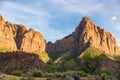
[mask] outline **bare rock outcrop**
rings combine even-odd
[[[115,39],[112,35],[111,33],[107,32],[103,29],[102,29],[94,24],[88,17],[83,17],[83,18],[78,26],[73,33],[66,37],[62,39],[57,41],[54,43],[49,42],[48,41],[46,50],[47,52],[52,54],[53,51],[54,53],[54,51],[63,53],[69,51],[73,50],[77,50],[77,52],[82,52],[80,51],[84,50],[89,47],[94,47],[100,49],[100,50],[105,52],[108,53],[112,54],[116,54],[120,53],[118,50],[119,50],[118,45],[117,47],[117,43]]]
[[[46,44],[44,39],[42,35],[38,32],[33,30],[34,29],[31,29],[25,33],[23,39],[22,37],[22,42],[20,48],[20,50],[28,52],[32,52],[36,51],[43,52],[45,51]]]
[[[111,74],[115,76],[119,76],[119,71],[120,73],[119,68],[119,64],[113,60],[110,59],[104,55],[103,55],[102,59],[103,59],[101,63],[102,63],[100,67],[103,68],[105,68],[110,71]]]
[[[11,24],[11,23],[7,21],[5,22],[4,18],[0,15],[0,52],[4,51],[3,50],[3,49],[7,51],[9,50],[14,51],[18,50],[31,53],[36,52],[37,52],[38,55],[45,56],[48,60],[48,57],[45,51],[46,45],[45,39],[44,38],[41,33],[38,32],[32,29],[27,29],[27,27],[21,24]]]
[[[12,33],[12,30],[11,25],[8,25],[8,22],[5,22],[3,17],[0,15],[0,48],[3,49],[3,48],[6,49],[13,50],[17,50],[15,40],[14,42],[14,37]]]
[[[8,22],[5,22],[3,17],[0,15],[0,47],[2,48],[6,48],[14,50],[18,50],[16,49],[21,50],[27,52],[35,52],[33,51],[45,52],[46,43],[41,33],[38,32],[32,29],[29,29],[28,31],[27,27],[21,24],[20,25],[16,24],[11,24],[11,23],[7,21]]]

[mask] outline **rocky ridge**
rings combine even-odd
[[[4,41],[2,41],[0,41],[1,43],[5,42],[3,46],[2,44],[1,47],[7,47],[4,45],[10,46],[11,46],[10,48],[14,50],[19,49],[17,50],[21,50],[26,52],[41,51],[39,52],[45,51],[45,41],[41,33],[38,32],[32,29],[29,29],[28,31],[27,27],[21,24],[20,25],[16,24],[11,24],[11,23],[7,21],[8,22],[5,22],[3,17],[1,15],[0,18],[0,26],[1,30],[0,28],[1,35],[0,37],[2,38],[0,39]],[[11,42],[8,42],[7,44],[7,40],[9,41]],[[11,44],[12,45],[7,45],[9,44],[8,43]]]
[[[75,51],[80,52],[84,50],[89,47],[94,47],[99,49],[100,50],[110,54],[118,54],[120,53],[119,50],[120,49],[117,45],[117,43],[115,39],[112,35],[111,33],[107,32],[103,29],[102,29],[98,26],[97,26],[87,17],[83,17],[83,18],[78,26],[73,33],[60,40],[59,40],[54,43],[48,42],[47,45],[46,51],[51,54],[55,52],[60,52],[61,54],[72,50],[77,50]]]
[[[46,43],[44,38],[41,33],[38,32],[30,28],[31,29],[27,29],[27,27],[21,24],[11,24],[11,23],[7,21],[5,22],[4,18],[0,15],[0,47],[1,51],[4,49],[14,51],[18,50],[26,52],[31,52],[29,53],[37,52],[41,53],[43,52],[45,54]],[[46,57],[48,57],[47,55]]]

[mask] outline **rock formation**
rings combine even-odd
[[[17,50],[16,44],[14,40],[14,37],[12,31],[11,25],[8,25],[7,22],[5,22],[3,17],[0,15],[0,48],[4,48],[12,50]]]
[[[117,51],[119,50],[115,39],[111,34],[112,33],[107,32],[103,29],[102,29],[94,24],[88,17],[83,17],[82,21],[80,23],[73,33],[66,37],[62,39],[57,41],[54,43],[49,42],[48,41],[46,50],[47,52],[52,54],[52,52],[58,52],[62,53],[67,52],[72,50],[76,50],[78,52],[82,52],[80,51],[84,50],[89,47],[94,47],[100,49],[100,50],[105,52],[108,53],[112,54],[116,54],[120,53]]]
[[[34,29],[30,29],[28,30],[24,25],[20,24],[21,25],[16,24],[12,24],[7,21],[8,22],[5,22],[3,17],[0,15],[0,47],[4,48],[8,48],[14,50],[18,50],[16,49],[21,50],[27,52],[32,52],[37,51],[41,52],[45,51],[45,41],[42,35],[40,35],[42,34],[38,32],[33,30]]]
[[[15,51],[18,50],[26,52],[28,52],[32,53],[33,52],[37,52],[41,53],[43,52],[46,56],[45,51],[46,43],[44,38],[43,38],[42,34],[32,29],[29,29],[28,31],[27,27],[21,24],[20,25],[18,24],[11,24],[11,23],[7,21],[8,22],[5,22],[3,17],[0,15],[0,50],[2,51],[3,49]],[[47,55],[46,57],[48,57]]]
[[[100,66],[101,68],[105,68],[110,71],[111,74],[115,76],[119,76],[119,71],[120,73],[119,68],[119,64],[116,62],[110,59],[104,55],[103,55],[102,59],[103,59]]]
[[[34,70],[35,69],[40,70],[44,72],[45,71],[44,68],[44,63],[40,60],[38,55],[34,54],[19,52],[14,52],[10,53],[11,52],[7,53],[0,53],[0,71],[6,73],[10,73],[14,71],[15,70],[22,70],[20,71],[26,72],[30,70]]]
[[[46,45],[45,41],[43,37],[39,32],[35,31],[32,29],[31,29],[26,33],[25,33],[23,38],[22,41],[20,48],[20,50],[30,52],[39,51],[40,52],[44,52],[45,51],[45,47]]]

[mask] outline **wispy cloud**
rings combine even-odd
[[[53,0],[53,1],[55,4],[60,6],[60,7],[66,11],[72,12],[74,13],[85,14],[83,15],[88,14],[89,14],[96,11],[100,11],[102,9],[103,5],[96,0],[68,0],[70,1],[66,0]]]
[[[33,26],[36,30],[41,32],[44,36],[47,41],[53,41],[53,42],[58,39],[62,38],[67,35],[74,31],[74,30],[76,26],[72,26],[74,25],[72,24],[77,25],[77,22],[78,24],[82,16],[88,16],[98,25],[99,25],[106,30],[112,33],[117,39],[120,45],[120,39],[118,31],[119,33],[120,31],[120,9],[120,1],[118,0],[102,0],[104,1],[98,0],[49,0],[33,0],[35,1],[29,0],[22,0],[18,1],[14,0],[15,1],[5,0],[0,0],[0,14],[2,14],[5,18],[7,20],[13,23],[21,23],[26,25],[29,27]],[[24,3],[21,2],[23,1]],[[62,25],[65,24],[64,26]],[[27,5],[26,3],[27,1]],[[78,19],[79,17],[80,19]],[[57,28],[58,27],[60,28]]]
[[[0,9],[0,13],[4,16],[6,20],[12,22],[12,23],[16,23],[21,24],[21,23],[28,26],[28,27],[32,27],[31,26],[35,28],[33,29],[37,29],[36,30],[41,32],[47,41],[51,41],[54,42],[58,39],[62,38],[66,35],[67,35],[69,30],[67,31],[65,32],[67,33],[63,33],[63,31],[57,30],[56,30],[53,28],[49,26],[50,17],[51,17],[50,13],[49,13],[41,8],[40,7],[36,8],[32,8],[32,7],[27,5],[18,3],[16,2],[4,1],[2,4],[2,8]]]

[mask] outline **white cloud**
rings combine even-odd
[[[100,11],[103,7],[104,6],[100,3],[99,3],[95,0],[53,0],[53,1],[56,5],[60,6],[60,8],[66,11],[69,11],[70,12],[83,14],[86,15],[84,14],[89,14],[96,11]]]
[[[117,18],[118,17],[114,16],[110,19],[112,20],[116,20]]]

